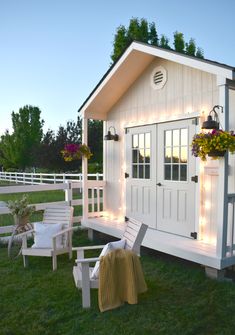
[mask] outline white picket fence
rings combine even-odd
[[[62,183],[35,185],[14,186],[0,187],[0,194],[13,194],[17,193],[38,192],[48,191],[63,190],[64,192],[64,200],[62,201],[33,204],[36,208],[36,211],[43,210],[48,206],[53,205],[66,205],[64,204],[75,206],[82,205],[84,199],[74,199],[75,193],[82,189],[82,182],[80,181],[76,182],[72,181],[67,181],[64,183]],[[103,194],[105,186],[105,181],[101,180],[88,180],[87,184],[88,190],[88,200],[89,216],[92,217],[97,216],[101,216],[103,212]],[[2,226],[0,229],[0,234],[3,234],[12,232],[13,226]],[[0,215],[10,213],[8,208],[2,201],[0,208]],[[74,216],[73,221],[75,223],[81,221],[81,216]]]
[[[58,173],[30,173],[10,172],[6,172],[2,171],[1,173],[0,171],[0,181],[6,181],[15,183],[19,183],[35,185],[42,184],[50,184],[65,183],[67,180],[77,182],[81,182],[82,180],[82,173],[76,174],[62,173],[64,174]],[[97,173],[95,174],[88,174],[88,179],[92,180],[96,180],[98,181],[103,179],[103,174]]]

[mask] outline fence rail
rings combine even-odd
[[[0,172],[0,181],[5,181],[17,183],[29,184],[33,185],[44,184],[50,184],[65,183],[66,180],[80,182],[82,181],[82,173],[75,174],[63,173],[65,174],[57,173],[41,173],[7,172],[2,172],[4,171]],[[98,181],[103,179],[103,174],[97,173],[95,174],[88,174],[88,179],[93,180],[98,180]]]
[[[64,200],[55,202],[50,202],[34,204],[30,204],[35,206],[37,211],[43,210],[47,207],[51,205],[63,205],[82,206],[83,202],[82,198],[78,199],[74,199],[74,196],[79,189],[82,189],[82,181],[67,181],[64,183],[52,184],[32,185],[16,186],[0,187],[0,194],[11,194],[33,192],[49,191],[60,190],[64,190]],[[95,216],[101,216],[104,210],[103,207],[103,196],[105,185],[105,181],[101,180],[89,180],[88,185],[88,199],[87,199],[89,211],[88,215],[92,217]],[[7,206],[1,203],[0,210],[0,215],[9,214],[10,212]],[[8,233],[12,231],[13,226],[4,226],[0,228],[0,234]],[[74,216],[73,221],[75,223],[81,221],[81,216]]]

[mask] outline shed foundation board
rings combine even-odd
[[[147,232],[143,241],[142,246],[150,248],[154,250],[158,251],[187,260],[198,263],[205,266],[219,270],[223,268],[225,263],[220,259],[216,255],[216,246],[209,244],[200,241],[179,236],[159,231],[155,229],[148,228]],[[120,239],[125,228],[126,223],[101,217],[102,218],[90,218],[81,221],[83,226]]]
[[[206,267],[205,270],[206,276],[212,279],[220,280],[224,280],[225,276],[225,270],[220,270],[208,267]]]

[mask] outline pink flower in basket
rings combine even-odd
[[[89,147],[87,145],[83,144],[66,144],[64,148],[61,152],[64,159],[66,162],[77,160],[83,158],[81,157],[85,157],[89,159],[92,155],[92,154]]]

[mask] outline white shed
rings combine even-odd
[[[193,57],[139,42],[133,42],[114,65],[107,72],[80,108],[83,118],[83,141],[87,144],[87,119],[104,120],[104,134],[110,132],[112,140],[104,142],[104,181],[87,181],[87,160],[83,159],[84,186],[84,208],[82,224],[89,228],[90,234],[93,229],[119,238],[125,226],[125,217],[132,217],[143,222],[149,226],[143,245],[156,250],[199,263],[205,266],[208,274],[217,275],[222,273],[222,269],[235,264],[234,219],[235,185],[235,158],[229,154],[217,161],[209,159],[205,163],[192,156],[190,144],[195,133],[200,131],[202,123],[215,105],[223,106],[218,111],[220,123],[224,129],[235,129],[235,68],[219,63]],[[118,140],[114,139],[115,132],[118,136]]]

